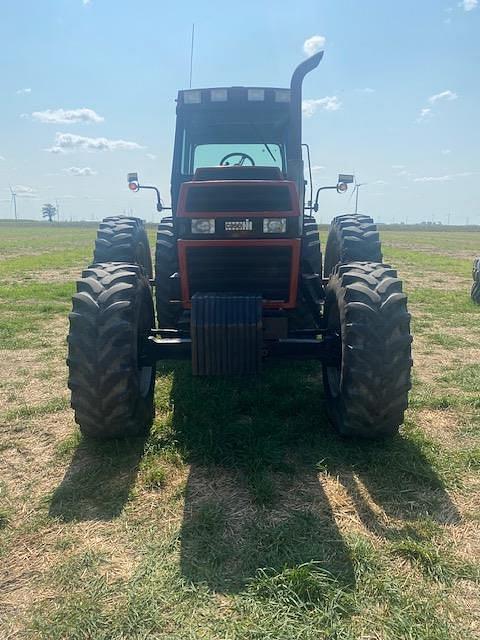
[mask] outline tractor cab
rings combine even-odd
[[[171,184],[172,207],[175,212],[178,202],[181,185],[200,176],[205,179],[206,173],[201,170],[209,169],[208,174],[215,180],[247,180],[281,179],[288,177],[287,155],[288,135],[290,120],[290,89],[234,87],[179,91],[177,102],[177,118]]]

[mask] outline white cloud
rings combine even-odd
[[[312,171],[313,173],[318,172],[320,172],[324,170],[326,168],[323,166],[319,165],[316,165],[312,166]]]
[[[393,170],[394,169],[396,169],[400,170],[405,168],[405,166],[400,164],[395,164],[397,165],[392,165]]]
[[[37,196],[36,190],[28,186],[19,184],[20,185],[16,185],[12,186],[12,190],[16,193],[17,197],[24,198],[36,198]]]
[[[89,5],[91,4],[91,0],[82,0],[82,4],[85,6]]]
[[[474,9],[478,6],[478,0],[462,0],[462,1],[459,6],[463,7],[464,10],[468,12]]]
[[[443,176],[433,176],[414,178],[414,182],[441,182],[450,181],[453,177],[449,175],[445,175]]]
[[[83,168],[73,166],[72,167],[64,169],[63,171],[68,174],[74,176],[84,177],[97,175],[97,172],[93,170],[89,167],[81,167]]]
[[[53,146],[47,150],[52,153],[61,153],[73,151],[99,151],[128,150],[143,149],[144,147],[135,142],[121,140],[112,140],[104,137],[94,138],[81,136],[74,134],[57,132]]]
[[[428,98],[428,102],[434,105],[437,101],[442,100],[452,101],[457,99],[458,95],[450,90],[446,90],[438,94],[433,95]]]
[[[419,182],[423,183],[430,182],[445,182],[450,181],[456,178],[467,177],[474,175],[472,172],[461,172],[461,173],[439,176],[430,176],[424,177],[414,178],[414,182]]]
[[[158,157],[154,154],[150,153],[146,153],[146,157],[151,160],[156,160],[157,158]]]
[[[382,185],[386,185],[389,183],[385,181],[380,179],[381,180],[377,180],[372,183],[373,184]]]
[[[56,124],[67,124],[83,122],[84,123],[100,123],[104,121],[104,118],[91,109],[87,108],[81,108],[68,110],[60,109],[40,111],[32,113],[32,118],[43,123]]]
[[[0,155],[0,161],[4,161],[7,159],[5,157]]]
[[[342,104],[339,100],[337,96],[328,96],[318,99],[307,99],[302,101],[302,111],[307,118],[313,116],[317,109],[322,109],[328,111],[336,111],[340,109]]]
[[[432,117],[432,109],[430,108],[422,108],[419,115],[416,120],[416,122],[422,122]]]
[[[326,37],[319,35],[314,35],[304,41],[303,47],[304,54],[310,57],[319,51],[320,51],[325,49],[326,41]]]
[[[449,149],[442,149],[441,152],[442,155],[447,155],[451,153],[451,150]]]
[[[31,93],[31,88],[20,88],[22,89],[18,89],[16,92],[17,95],[26,95]]]
[[[360,89],[360,92],[367,94],[370,94],[375,92],[375,89],[369,87],[365,87],[367,88]]]

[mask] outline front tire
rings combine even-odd
[[[139,347],[154,325],[153,303],[149,282],[141,266],[125,263],[99,263],[86,269],[77,283],[77,292],[73,297],[73,309],[70,315],[70,329],[68,337],[68,357],[67,362],[69,369],[68,385],[71,390],[71,405],[75,412],[75,418],[83,435],[103,440],[107,439],[141,435],[147,433],[154,416],[154,402],[155,366],[142,366],[139,360]]]
[[[474,260],[472,272],[473,282],[471,293],[471,298],[473,302],[480,305],[480,256]]]
[[[326,277],[330,276],[337,264],[359,261],[372,262],[382,262],[381,244],[377,227],[371,217],[361,214],[344,214],[334,218],[331,224],[326,245],[324,271]]]
[[[410,374],[412,364],[411,353],[410,317],[406,305],[407,299],[396,271],[387,265],[377,263],[355,262],[336,267],[327,285],[325,308],[327,335],[338,340],[341,347],[341,362],[339,367],[324,365],[323,376],[328,414],[333,425],[342,435],[369,438],[390,436],[396,433],[403,422],[404,412],[408,405],[408,392],[411,387]]]

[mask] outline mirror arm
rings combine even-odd
[[[153,186],[143,185],[138,184],[138,190],[143,189],[148,189],[156,191],[157,201],[156,207],[158,212],[160,212],[164,210],[170,210],[173,208],[164,206],[161,201],[160,193],[157,187]]]
[[[313,208],[314,212],[318,212],[319,207],[318,203],[319,195],[320,191],[324,190],[337,189],[338,184],[334,186],[326,186],[318,188],[317,192],[316,193],[315,202]]]

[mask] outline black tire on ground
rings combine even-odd
[[[326,243],[324,271],[326,278],[330,275],[337,264],[356,261],[381,262],[383,258],[378,230],[372,218],[362,214],[345,214],[335,217],[332,221]]]
[[[318,273],[319,277],[322,278],[322,258],[320,240],[317,222],[304,222],[304,234],[302,240],[302,267],[308,269],[310,273]]]
[[[93,259],[94,263],[107,262],[126,262],[141,265],[150,279],[153,274],[151,253],[148,239],[143,221],[139,218],[123,216],[112,216],[104,219],[100,224],[96,239]]]
[[[69,369],[68,385],[71,390],[71,405],[75,412],[75,418],[83,435],[99,439],[107,439],[142,435],[148,432],[154,416],[154,401],[155,367],[142,367],[139,363],[139,344],[154,325],[154,312],[150,284],[142,268],[128,263],[99,263],[91,266],[82,273],[82,279],[77,282],[77,292],[73,297],[73,309],[70,315],[70,329],[68,337],[68,357],[67,362]]]
[[[341,435],[368,438],[379,438],[395,434],[403,422],[404,412],[408,405],[408,392],[411,387],[410,373],[412,364],[411,355],[410,315],[407,311],[407,297],[402,291],[402,283],[395,270],[384,264],[355,262],[336,266],[328,284],[326,292],[325,313],[328,336],[340,335],[341,351],[341,367],[323,366],[323,376],[329,418]]]
[[[471,298],[476,304],[480,304],[480,257],[478,257],[474,260],[472,272],[473,282],[471,293]]]
[[[311,309],[302,292],[302,273],[311,274],[317,274],[319,279],[319,284],[321,287],[322,269],[322,258],[319,233],[317,224],[313,218],[305,218],[304,225],[304,234],[302,238],[301,253],[301,260],[299,280],[299,289],[297,303],[297,307],[289,312],[289,330],[314,329],[317,324],[313,315]]]
[[[175,305],[170,302],[172,289],[171,277],[178,269],[176,242],[172,220],[168,218],[164,218],[158,226],[156,243],[155,266],[155,288],[157,320],[159,328],[176,328],[181,314],[181,308]]]

